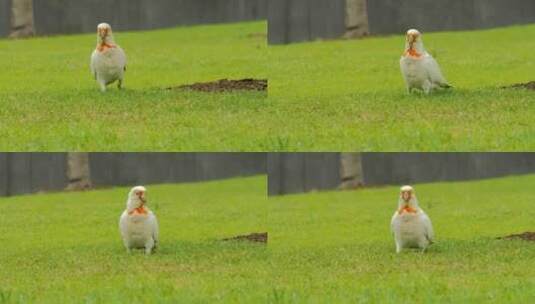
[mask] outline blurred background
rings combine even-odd
[[[8,196],[46,191],[81,190],[97,187],[122,186],[132,186],[140,184],[195,182],[246,176],[266,174],[266,154],[262,153],[0,153],[0,196]]]
[[[535,173],[535,153],[268,153],[268,195],[280,195],[321,190],[342,189],[353,189],[369,186],[397,185],[429,182],[471,180],[513,175]]]
[[[469,30],[535,22],[535,1],[531,0],[411,0],[404,1],[391,0],[269,0],[268,22],[269,44],[281,44],[318,39],[327,39],[344,37],[353,38],[369,35],[394,34],[402,34],[411,28],[417,28],[424,32],[450,30]]]
[[[69,34],[74,33],[95,32],[97,24],[104,22],[110,23],[115,30],[142,30],[185,25],[246,21],[266,19],[267,13],[267,0],[75,0],[0,0],[0,37],[10,36],[16,38],[34,35]]]

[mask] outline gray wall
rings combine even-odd
[[[10,6],[11,0],[0,0],[0,37],[4,37],[8,35],[9,34],[10,22],[10,11],[11,7]]]
[[[173,183],[202,181],[241,176],[257,175],[266,173],[266,154],[262,153],[92,153],[89,158],[90,164],[91,179],[94,186],[127,185],[153,183]]]
[[[535,23],[535,1],[531,0],[412,0],[408,1],[390,0],[373,0],[368,2],[369,33],[376,34],[403,33],[410,28],[418,28],[425,32],[433,31],[475,29],[495,27],[516,24]]]
[[[273,195],[304,192],[319,190],[336,188],[341,182],[340,173],[340,153],[268,153],[268,194]]]
[[[381,185],[394,185],[442,181],[453,181],[479,179],[530,173],[535,173],[535,153],[361,153],[363,184],[368,186]],[[273,195],[304,192],[323,189],[336,189],[340,184],[340,153],[285,153],[279,154],[271,152],[268,156],[268,187],[269,195]]]
[[[5,196],[37,192],[43,190],[58,190],[63,189],[67,186],[66,167],[66,153],[0,153],[0,196]]]
[[[270,44],[282,44],[292,42],[311,40],[318,38],[335,38],[340,36],[345,30],[345,0],[269,0],[268,7],[268,39]]]
[[[116,30],[137,30],[197,24],[227,22],[235,22],[247,20],[265,19],[267,14],[267,0],[116,0],[112,1],[106,0],[51,0],[47,1],[34,1],[35,27],[38,34],[94,32],[97,24],[104,21],[110,23]]]
[[[416,183],[439,181],[449,181],[479,179],[529,173],[535,173],[535,153],[363,153],[362,161],[364,181],[366,185],[374,185]]]
[[[37,35],[64,34],[90,32],[96,31],[96,25],[101,22],[108,22],[117,30],[136,30],[198,24],[232,22],[263,19],[267,18],[267,0],[75,0],[34,0],[34,8],[35,28]],[[0,17],[8,16],[3,7],[12,0],[0,0]],[[7,36],[7,26],[0,24],[0,36]],[[5,18],[0,18],[0,22],[4,22]]]
[[[232,177],[257,175],[266,173],[266,153],[91,153],[89,157],[90,169],[92,183],[96,187],[143,184],[194,182],[228,178]],[[6,196],[44,191],[52,191],[63,190],[67,185],[66,166],[67,153],[0,153],[0,196]]]
[[[535,23],[535,0],[409,0],[405,1],[395,0],[368,0],[367,4],[369,28],[370,34],[400,34],[411,28],[418,28],[424,32],[448,30],[477,29],[517,24]],[[341,37],[345,32],[345,0],[271,0],[268,4],[268,35],[270,44],[278,44],[311,40],[319,38],[334,38]]]

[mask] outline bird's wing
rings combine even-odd
[[[119,222],[119,227],[121,234],[122,237],[124,238],[126,234],[127,230],[127,211],[124,211],[120,217]]]
[[[406,81],[407,70],[407,66],[406,59],[405,57],[401,57],[400,62],[400,69],[403,77]]]
[[[153,214],[151,214],[152,228],[152,236],[155,244],[155,248],[158,244],[159,240],[159,228],[157,219],[155,215]]]
[[[426,70],[429,78],[432,83],[439,86],[444,87],[450,87],[450,86],[447,81],[442,74],[440,67],[437,62],[431,55],[427,54],[424,58]]]
[[[424,232],[426,237],[431,244],[434,238],[434,232],[432,226],[431,220],[430,219],[425,212],[422,211],[421,217],[424,227]]]
[[[393,215],[391,221],[391,230],[392,234],[394,233],[395,229],[396,220],[397,216],[397,210]]]
[[[94,77],[96,80],[96,62],[98,54],[96,51],[94,51],[91,56],[90,65],[91,73]]]
[[[117,63],[121,66],[122,66],[124,71],[126,71],[127,58],[125,53],[123,49],[121,47],[117,46],[117,58],[118,62]]]

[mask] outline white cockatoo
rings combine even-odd
[[[404,248],[420,248],[424,250],[432,243],[434,235],[430,218],[426,214],[419,206],[414,190],[410,185],[401,187],[398,203],[398,207],[391,220],[391,228],[394,236],[396,247],[396,252],[398,253]]]
[[[144,249],[146,254],[151,254],[158,244],[159,230],[157,219],[155,215],[146,206],[146,189],[142,186],[136,186],[131,189],[129,193],[126,205],[126,209],[122,214],[119,221],[119,228],[125,247],[129,253],[132,249]]]
[[[425,50],[421,36],[421,33],[415,29],[411,29],[407,31],[406,37],[405,50],[400,60],[401,71],[409,93],[414,89],[422,90],[427,94],[433,90],[439,88],[449,88],[451,87],[443,76],[439,66],[435,59]]]
[[[123,81],[124,74],[126,70],[126,57],[125,53],[119,45],[115,44],[113,37],[111,26],[106,23],[100,23],[97,28],[97,45],[91,56],[91,64],[90,62],[91,72],[100,86],[102,92],[106,91],[106,86],[118,80],[118,88],[121,89]]]

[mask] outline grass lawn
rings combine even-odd
[[[106,94],[100,93],[89,72],[89,56],[95,44],[95,34],[30,39],[18,41],[0,40],[0,100],[0,150],[28,151],[289,151],[332,150],[341,151],[476,151],[487,150],[514,151],[535,149],[535,92],[524,90],[502,90],[499,86],[535,80],[535,40],[526,38],[535,36],[535,25],[467,32],[423,33],[426,46],[435,56],[455,90],[427,96],[406,94],[398,64],[404,41],[403,36],[377,37],[360,40],[341,40],[266,47],[266,22],[248,22],[235,24],[186,27],[146,32],[115,32],[117,41],[126,49],[129,60],[124,92],[112,89]],[[269,99],[262,93],[229,93],[225,94],[164,91],[165,87],[202,81],[243,77],[269,78]]]
[[[42,38],[14,41],[0,39],[0,127],[0,150],[5,151],[120,151],[233,150],[261,146],[251,129],[255,129],[260,114],[267,104],[266,94],[258,92],[220,94],[168,91],[162,89],[166,87],[225,78],[267,78],[266,22],[247,22],[234,24],[197,26],[142,32],[115,32],[116,42],[126,50],[128,61],[124,92],[113,87],[105,94],[101,94],[89,70],[89,57],[96,45],[96,32],[91,34]]]
[[[535,91],[499,89],[500,86],[535,80],[535,39],[535,25],[530,25],[480,31],[423,33],[425,47],[436,57],[446,77],[456,89],[430,96],[407,94],[399,68],[399,61],[404,45],[404,35],[368,38],[361,40],[343,40],[303,43],[268,48],[270,61],[269,70],[271,107],[277,111],[270,129],[260,135],[273,142],[272,148],[284,150],[409,151],[535,150]]]
[[[497,240],[496,237],[527,231],[534,231],[535,175],[470,182],[440,183],[416,185],[415,189],[421,204],[433,221],[437,241],[424,255],[417,251],[407,251],[397,254],[390,231],[390,219],[397,206],[398,186],[342,192],[330,192],[283,196],[271,198],[269,215],[272,274],[273,297],[280,303],[474,303],[535,303],[535,244],[522,241]]]
[[[80,303],[117,302],[132,303],[179,302],[195,303],[218,302],[324,303],[357,302],[383,303],[422,302],[475,302],[530,303],[535,300],[535,271],[532,265],[535,258],[535,245],[518,241],[501,241],[494,237],[533,229],[535,190],[535,175],[473,182],[415,185],[421,204],[432,218],[437,237],[436,242],[425,255],[411,250],[396,256],[388,224],[397,202],[397,186],[347,192],[329,192],[277,197],[266,200],[265,176],[194,184],[148,186],[149,203],[160,219],[161,247],[157,253],[147,258],[140,251],[128,256],[121,244],[117,224],[128,188],[116,188],[78,193],[41,194],[0,199],[0,240],[3,245],[0,254],[0,302]],[[268,246],[253,244],[216,241],[229,236],[269,230],[270,238]]]
[[[196,303],[221,300],[231,302],[239,300],[250,303],[265,296],[263,292],[265,281],[270,275],[268,259],[269,255],[267,246],[249,243],[222,242],[217,239],[253,232],[267,231],[266,180],[264,176],[202,183],[148,186],[149,205],[159,218],[161,245],[156,254],[146,257],[141,251],[128,255],[122,245],[118,229],[118,217],[124,209],[128,188],[116,188],[78,193],[61,193],[20,196],[0,199],[0,241],[3,245],[0,251],[0,303],[34,302],[43,303],[116,303],[146,303],[177,302]]]

